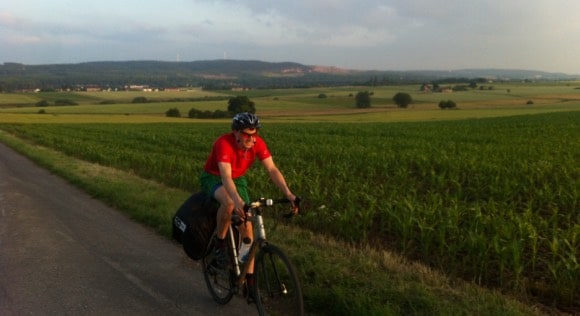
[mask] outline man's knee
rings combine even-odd
[[[232,212],[234,208],[234,203],[232,199],[228,196],[223,186],[220,186],[214,193],[214,199],[217,200],[220,205],[219,211],[229,213],[227,214],[232,213]]]
[[[228,214],[230,214],[232,213],[234,209],[234,205],[233,201],[229,200],[223,203],[220,203],[220,211],[224,212]]]

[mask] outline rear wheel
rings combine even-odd
[[[235,292],[235,286],[236,277],[234,271],[229,267],[225,269],[217,269],[212,264],[215,258],[214,253],[213,238],[209,249],[211,249],[206,256],[202,259],[202,263],[204,278],[209,291],[213,299],[219,304],[227,304],[232,298]]]
[[[300,285],[295,269],[285,254],[280,249],[275,246],[270,244],[265,244],[261,249],[256,258],[254,274],[255,276],[255,284],[253,289],[256,303],[260,315],[304,315],[304,305],[302,293]]]

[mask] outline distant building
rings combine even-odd
[[[128,85],[130,86],[126,86],[126,89],[130,91],[147,91],[145,90],[150,88],[149,87],[148,85]]]

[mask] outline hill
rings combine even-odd
[[[471,69],[448,71],[383,71],[377,70],[367,71],[344,69],[334,67],[312,66],[291,62],[281,62],[277,63],[246,60],[210,60],[208,61],[174,62],[152,61],[125,61],[115,62],[107,61],[70,64],[28,65],[17,63],[5,63],[0,66],[0,91],[8,91],[38,89],[73,89],[89,86],[117,89],[136,84],[161,88],[201,86],[207,89],[220,89],[237,87],[260,88],[279,88],[321,86],[418,83],[433,82],[440,80],[466,81],[479,79],[490,80],[572,80],[578,77],[565,74],[526,70],[484,69]]]

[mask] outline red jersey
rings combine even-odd
[[[243,176],[257,158],[261,161],[271,156],[271,155],[264,141],[260,136],[256,135],[255,138],[256,143],[251,149],[243,149],[238,146],[234,133],[230,133],[221,136],[215,141],[209,156],[204,166],[204,169],[207,173],[220,176],[218,162],[223,162],[230,163],[232,171],[232,178],[234,179]]]

